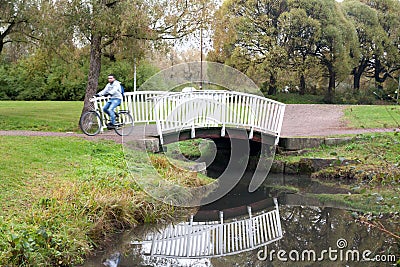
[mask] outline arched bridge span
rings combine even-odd
[[[195,138],[237,138],[241,139],[245,137],[254,141],[274,145],[278,143],[281,130],[285,106],[284,104],[270,99],[251,94],[239,92],[222,90],[197,90],[199,91],[181,92],[147,91],[126,92],[120,109],[128,110],[136,123],[156,124],[158,137],[161,145],[177,141]],[[98,97],[94,102],[96,110],[101,110],[108,99],[107,97]],[[107,120],[104,116],[103,120],[105,129]]]

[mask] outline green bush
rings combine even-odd
[[[15,63],[11,63],[3,62],[0,66],[0,100],[82,100],[85,92],[87,77],[87,65],[79,63],[81,61],[72,61],[69,63],[56,58],[49,58],[42,52],[38,51],[35,55],[22,59]]]
[[[30,225],[19,225],[11,229],[1,229],[2,242],[0,245],[3,251],[0,255],[0,262],[7,262],[13,266],[37,266],[42,265],[45,263],[49,266],[70,266],[74,264],[83,262],[83,254],[79,256],[69,252],[68,253],[69,241],[63,237],[56,234],[42,226],[38,227]]]
[[[74,100],[83,100],[85,94],[89,64],[83,55],[79,56],[68,62],[56,57],[47,57],[44,52],[39,51],[35,54],[13,63],[2,61],[0,64],[0,100],[57,100],[61,101]],[[132,63],[125,60],[114,62],[107,60],[102,61],[103,70],[100,75],[99,85],[99,89],[104,87],[107,82],[106,78],[109,73],[114,73],[117,77],[125,86],[128,91],[133,91],[134,85],[134,67]],[[145,62],[139,62],[137,66],[137,88],[154,74],[158,72],[157,68]]]
[[[335,94],[335,98],[334,101],[337,105],[338,104],[367,105],[370,105],[375,103],[376,102],[376,98],[373,93],[373,90],[359,91],[361,92],[355,93],[354,93],[352,89],[349,89],[349,90]]]
[[[275,95],[266,95],[266,97],[287,104],[320,104],[324,103],[322,95],[315,95],[309,94],[301,95],[297,93],[279,93]]]

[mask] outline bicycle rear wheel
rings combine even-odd
[[[118,115],[116,119],[116,125],[115,129],[114,129],[117,134],[121,136],[126,136],[131,134],[133,130],[134,124],[132,116],[127,112],[123,111],[124,112],[118,112]]]
[[[100,132],[102,123],[101,124],[101,119],[99,115],[96,111],[88,111],[83,114],[80,120],[79,125],[82,131],[87,135],[92,136],[96,135]]]

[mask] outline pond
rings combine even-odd
[[[353,212],[331,202],[322,203],[310,196],[321,193],[340,194],[346,193],[344,189],[340,189],[326,185],[302,176],[269,175],[262,187],[251,194],[240,183],[227,195],[218,201],[201,207],[197,214],[193,214],[192,221],[175,223],[175,225],[143,225],[120,235],[107,250],[90,259],[85,263],[84,267],[101,266],[125,267],[130,266],[212,266],[219,267],[236,266],[394,266],[399,257],[399,249],[398,240],[383,231],[356,221]],[[178,242],[162,241],[167,245],[167,249],[154,249],[155,239],[159,240],[171,238],[171,233],[177,233],[177,228],[187,229],[203,224],[204,228],[191,228],[191,235],[184,237],[186,241]],[[226,227],[220,232],[208,230],[217,228],[223,214],[223,224],[247,226],[243,229]],[[399,223],[380,218],[388,231],[398,231]],[[275,210],[274,197],[278,203],[279,221],[274,221],[269,217],[261,217]],[[191,259],[185,253],[189,248],[196,250],[193,255],[204,255]],[[270,225],[281,231],[281,236],[271,235]],[[200,241],[193,236],[203,234],[206,239]],[[297,188],[297,192],[292,192],[291,187]],[[249,235],[254,241],[250,242]]]

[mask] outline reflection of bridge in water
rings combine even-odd
[[[264,210],[259,214],[253,215],[251,207],[248,205],[248,216],[236,218],[232,220],[224,221],[224,212],[220,211],[220,219],[217,221],[210,221],[204,222],[194,221],[192,216],[189,223],[182,223],[175,225],[170,225],[161,231],[148,236],[146,240],[137,243],[142,245],[145,255],[157,257],[174,258],[203,258],[223,256],[237,254],[245,251],[249,251],[276,241],[282,238],[282,231],[278,207],[278,202],[274,198],[273,210]]]
[[[259,96],[251,94],[224,90],[198,90],[200,91],[182,92],[147,91],[126,92],[124,97],[124,101],[119,109],[129,110],[136,124],[144,123],[149,124],[155,123],[160,145],[190,138],[222,137],[234,138],[236,134],[232,129],[242,129],[246,131],[249,139],[273,145],[277,145],[281,129],[285,106],[284,104]],[[96,98],[95,109],[101,110],[108,99],[104,97]],[[103,121],[105,130],[107,120],[104,116]]]

